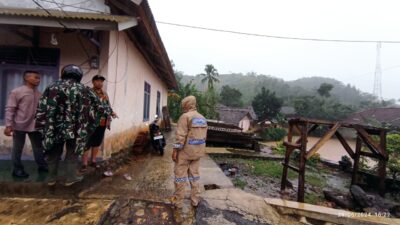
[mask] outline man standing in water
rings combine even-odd
[[[191,200],[192,206],[197,206],[199,202],[199,197],[200,193],[199,182],[200,176],[199,171],[200,159],[205,153],[207,130],[207,123],[205,118],[201,114],[197,112],[196,105],[196,98],[193,96],[188,96],[182,100],[181,105],[183,112],[184,112],[179,119],[177,124],[176,139],[173,148],[172,160],[175,162],[175,167],[174,171],[175,177],[175,191],[172,202],[178,209],[183,207],[183,200],[187,183],[189,180],[191,187]]]
[[[43,154],[43,148],[40,133],[35,130],[35,114],[41,94],[37,89],[40,83],[40,76],[38,72],[34,71],[25,71],[23,75],[24,85],[14,89],[9,95],[6,107],[5,108],[5,115],[6,127],[4,131],[4,135],[13,137],[12,157],[13,169],[12,176],[21,178],[25,178],[29,177],[29,174],[25,172],[21,159],[22,152],[25,144],[26,134],[29,137],[32,147],[34,157],[37,164],[39,172],[47,172],[48,170]]]

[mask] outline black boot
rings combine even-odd
[[[57,180],[58,172],[58,162],[49,162],[48,165],[48,179],[47,184],[48,186],[52,186],[56,184]]]
[[[83,176],[79,176],[77,173],[77,162],[68,162],[66,163],[67,171],[66,178],[67,178],[64,184],[64,186],[70,186],[74,184],[75,183],[79,182],[83,180]]]

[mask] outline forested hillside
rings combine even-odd
[[[315,77],[302,78],[294,81],[286,81],[275,77],[251,73],[246,75],[240,74],[229,74],[219,75],[220,82],[215,84],[215,87],[218,93],[223,85],[228,85],[232,88],[238,89],[242,94],[242,100],[244,105],[250,105],[255,95],[260,92],[262,87],[264,87],[272,92],[275,92],[277,97],[284,99],[286,105],[292,105],[292,98],[300,96],[311,96],[316,95],[316,91],[322,83],[332,84],[333,88],[330,93],[332,98],[336,99],[343,104],[358,106],[366,102],[373,101],[374,97],[370,94],[362,92],[355,87],[348,84],[344,84],[341,82],[331,78]],[[200,90],[205,90],[205,84],[201,82],[201,76],[183,76],[182,81],[185,84],[191,82]]]

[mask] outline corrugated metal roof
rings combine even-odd
[[[38,9],[8,8],[0,8],[0,15],[11,16],[17,16],[38,17],[49,18],[70,19],[93,20],[101,21],[118,22],[116,23],[123,22],[130,20],[133,17],[125,16],[113,15],[96,13],[78,12],[65,11],[55,10],[47,10],[48,12],[42,9]]]

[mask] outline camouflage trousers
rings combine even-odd
[[[174,172],[175,174],[175,194],[174,192],[175,203],[174,203],[176,207],[182,207],[183,201],[185,195],[185,191],[188,181],[191,186],[191,200],[193,205],[197,205],[199,201],[200,189],[199,181],[200,177],[199,170],[200,163],[200,159],[194,160],[190,160],[186,159],[185,155],[179,154],[178,160],[175,164]]]

